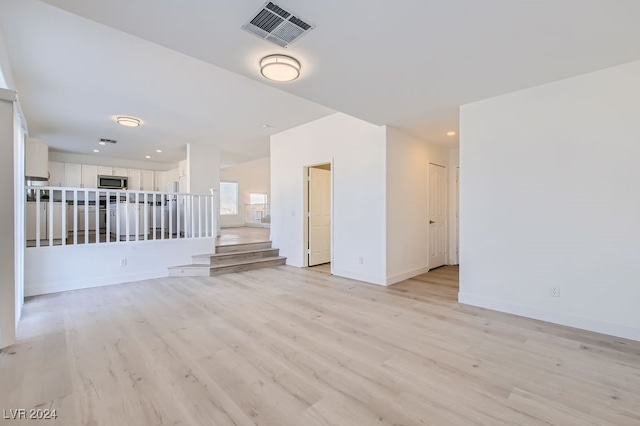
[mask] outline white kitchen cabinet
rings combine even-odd
[[[76,188],[82,188],[82,167],[80,164],[76,164],[66,163],[64,166],[64,177],[65,187]]]
[[[34,241],[39,238],[42,241],[48,241],[50,224],[52,225],[53,238],[55,242],[62,239],[62,210],[63,206],[61,202],[54,202],[51,204],[53,213],[52,224],[49,220],[49,210],[50,206],[49,202],[44,201],[40,203],[40,216],[38,221],[37,214],[37,202],[27,202],[26,210],[27,214],[26,223],[26,237],[27,241]],[[37,230],[37,224],[39,220],[40,225],[39,234]]]
[[[166,172],[159,171],[155,171],[154,183],[155,191],[160,191],[164,192],[166,189],[165,190],[166,182]]]
[[[113,169],[112,167],[102,166],[98,166],[97,173],[97,175],[102,176],[112,176],[113,174]]]
[[[73,235],[74,225],[73,215],[74,211],[73,206],[72,204],[68,204],[66,207],[66,228],[68,235]]]
[[[124,168],[113,168],[113,176],[126,177],[128,176],[128,169]]]
[[[130,240],[136,240],[136,235],[140,239],[144,239],[144,236],[152,226],[152,221],[148,213],[152,210],[150,206],[145,209],[144,203],[133,203],[121,202],[110,206],[109,213],[110,233],[116,236],[117,241],[122,241],[126,240],[127,234],[127,220],[129,224],[129,230],[128,234]],[[147,226],[145,231],[145,217],[148,218]],[[136,220],[138,224],[137,228],[138,232],[136,233]],[[121,226],[118,231],[118,221]]]
[[[65,180],[64,176],[65,176],[64,172],[65,166],[63,163],[55,162],[48,162],[49,174],[49,186],[60,187],[65,186]]]
[[[36,202],[27,202],[26,209],[26,237],[27,241],[35,241],[37,238],[42,240],[46,238],[46,227],[47,223],[46,206],[45,202],[40,204],[40,216],[38,220],[37,214],[38,210]],[[39,234],[37,230],[37,225],[38,221],[40,225]]]
[[[177,167],[166,172],[165,176],[166,182],[165,181],[165,186],[170,182],[174,182],[178,181],[179,176],[179,172]]]
[[[26,140],[25,155],[26,159],[25,164],[25,176],[47,178],[48,176],[48,146],[41,139],[29,138]]]
[[[154,175],[154,171],[148,170],[141,170],[140,173],[141,177],[140,182],[140,190],[145,191],[155,191],[154,180],[155,182]]]
[[[180,177],[187,176],[188,172],[188,167],[187,160],[183,160],[178,163],[178,177]]]
[[[63,238],[62,231],[62,221],[63,203],[59,202],[52,202],[53,212],[53,240],[59,240]],[[49,204],[46,207],[47,213],[48,213]],[[49,219],[47,214],[47,225]],[[47,227],[47,233],[48,231],[48,225]]]
[[[82,188],[97,188],[97,183],[98,167],[95,165],[82,165],[81,170],[82,168]]]
[[[181,176],[178,178],[179,186],[179,192],[182,193],[187,193],[189,192],[188,183],[188,177],[186,176]]]
[[[129,169],[127,174],[128,178],[128,189],[131,190],[139,191],[141,188],[141,171],[136,169]]]
[[[96,231],[96,205],[82,205],[78,207],[77,211],[78,217],[78,231],[84,232],[85,228],[89,231]],[[85,218],[85,214],[88,214],[88,228],[86,228]]]

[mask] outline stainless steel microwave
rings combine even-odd
[[[103,189],[128,189],[128,178],[126,177],[116,176],[98,175],[98,188]]]

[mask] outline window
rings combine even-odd
[[[220,215],[238,215],[238,182],[220,182]]]
[[[267,204],[267,194],[263,193],[250,193],[250,203],[251,205],[262,204]]]

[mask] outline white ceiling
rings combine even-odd
[[[211,140],[221,143],[223,166],[269,155],[269,135],[332,113],[329,109],[191,57],[33,0],[0,0],[0,21],[22,106],[27,118],[31,135],[43,139],[56,151],[156,162],[174,163],[186,157],[185,143]],[[115,115],[129,115],[143,119],[143,125],[137,128],[126,128],[115,123]],[[117,145],[98,146],[98,138],[116,139]],[[100,154],[93,154],[92,149],[100,149]],[[265,129],[262,124],[273,126]]]
[[[287,49],[266,43],[240,28],[264,2],[260,0],[230,1],[200,0],[181,1],[157,0],[44,0],[49,3],[87,18],[187,55],[183,56],[101,26],[65,15],[28,0],[0,0],[1,18],[18,82],[24,82],[23,99],[37,101],[50,87],[65,94],[70,84],[77,84],[77,96],[69,104],[88,113],[96,108],[94,90],[102,96],[114,95],[102,116],[118,113],[141,115],[158,134],[184,139],[201,137],[217,116],[234,123],[219,123],[226,128],[218,136],[237,140],[233,146],[259,146],[259,134],[246,130],[250,119],[278,125],[274,132],[330,112],[312,102],[379,124],[394,125],[423,138],[454,146],[458,138],[446,138],[445,131],[458,129],[458,105],[631,61],[640,58],[640,24],[640,2],[636,0],[547,0],[525,1],[503,0],[400,0],[393,2],[378,0],[281,0],[275,1],[317,27]],[[287,84],[270,84],[260,77],[257,64],[261,57],[281,51],[296,57],[303,64],[301,79]],[[49,126],[63,131],[65,124],[47,108],[26,105],[27,114],[37,110],[38,123],[48,115]],[[182,128],[172,121],[156,121],[156,114],[166,120],[168,110],[190,124]],[[54,66],[54,78],[43,81],[43,69]],[[237,76],[188,58],[195,58],[231,71]],[[225,95],[221,104],[210,99],[216,93]],[[87,132],[104,117],[95,116]],[[244,110],[255,103],[270,107]],[[5,9],[20,15],[7,17]],[[267,117],[259,116],[265,110],[274,115]],[[287,96],[286,92],[308,100]],[[282,90],[268,90],[269,85]]]

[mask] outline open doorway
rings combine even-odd
[[[305,266],[316,267],[326,273],[330,273],[332,257],[332,186],[332,167],[330,163],[309,166],[305,168],[306,189],[305,200],[306,213],[305,230]]]
[[[448,261],[447,242],[448,235],[447,230],[447,171],[446,167],[439,164],[429,163],[429,185],[428,199],[429,221],[429,269],[434,269],[446,265]]]

